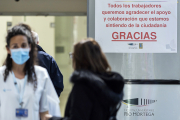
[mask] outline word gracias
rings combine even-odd
[[[129,32],[126,34],[126,32],[113,32],[112,34],[112,38],[115,40],[156,40],[157,36],[156,37],[156,32],[150,32],[152,33],[147,32],[143,33],[145,32],[133,32],[135,33]]]

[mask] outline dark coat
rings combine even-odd
[[[62,119],[65,120],[108,120],[110,112],[110,106],[114,106],[115,105],[121,101],[123,97],[123,88],[124,86],[123,77],[117,73],[111,72],[112,73],[100,74],[95,74],[89,71],[83,70],[81,71],[75,71],[72,75],[70,81],[75,84],[74,85],[69,97],[66,107],[65,114],[65,118]]]
[[[53,57],[48,54],[38,45],[37,44],[38,52],[38,56],[37,54],[38,60],[38,62],[40,66],[46,68],[54,86],[58,96],[60,96],[61,92],[62,92],[64,87],[63,82],[63,76],[60,71],[56,62]]]

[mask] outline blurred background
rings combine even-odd
[[[73,71],[72,66],[72,60],[69,56],[69,53],[73,52],[73,44],[79,41],[87,36],[87,17],[85,16],[0,16],[0,64],[2,65],[5,59],[7,54],[5,46],[5,39],[7,32],[8,29],[15,25],[19,23],[25,23],[31,26],[32,30],[38,33],[39,37],[39,45],[49,54],[55,59],[59,67],[59,68],[63,75],[64,85],[64,89],[60,97],[60,103],[61,113],[63,117],[67,99],[72,87],[72,85],[69,81],[70,76]]]

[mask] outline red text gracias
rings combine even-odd
[[[112,35],[113,40],[125,41],[132,40],[130,41],[134,40],[134,41],[138,40],[138,41],[142,40],[153,41],[151,40],[156,41],[157,35],[156,37],[156,32],[133,32],[135,33],[131,32],[126,32],[128,33],[124,32],[113,32]]]

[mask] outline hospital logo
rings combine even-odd
[[[139,107],[148,106],[149,105],[157,102],[157,100],[147,99],[137,98],[133,98],[135,99],[131,99],[123,100],[122,103],[129,106],[134,106]]]
[[[136,43],[128,43],[129,46],[135,46],[139,44]]]
[[[128,43],[129,50],[130,49],[138,49],[138,44],[136,43]]]
[[[139,43],[139,49],[143,49],[143,43]]]
[[[147,117],[151,117],[155,116],[155,109],[151,107],[148,107],[148,106],[157,102],[157,100],[149,99],[138,98],[134,98],[132,99],[127,99],[122,101],[123,104],[127,105],[127,108],[124,108],[124,116],[126,117],[135,116],[142,117],[146,116]],[[142,107],[145,106],[147,107]],[[141,107],[143,108],[140,108]]]
[[[4,92],[11,91],[11,89],[3,89]]]

